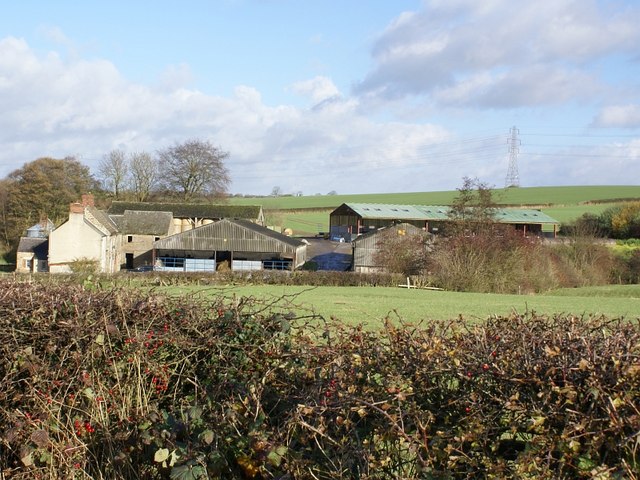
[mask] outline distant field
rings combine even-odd
[[[321,231],[328,231],[329,213],[335,208],[343,203],[378,203],[434,205],[443,204],[450,204],[457,195],[458,191],[441,191],[439,192],[418,192],[350,195],[320,195],[296,197],[273,197],[231,198],[230,203],[238,205],[261,204],[267,213],[278,211],[283,226],[293,229],[295,235],[301,236],[314,235]],[[529,187],[494,190],[494,198],[499,204],[519,206],[534,206],[561,222],[568,222],[576,219],[584,213],[598,214],[616,204],[614,200],[625,199],[640,199],[640,185],[635,186],[582,186],[560,187]]]
[[[301,315],[315,313],[328,319],[333,316],[348,324],[363,324],[370,328],[378,328],[387,315],[413,322],[432,319],[450,319],[462,316],[470,321],[485,319],[492,315],[508,315],[513,312],[523,313],[532,310],[541,314],[568,313],[579,315],[594,314],[637,319],[640,315],[640,286],[613,286],[585,289],[567,289],[537,296],[484,294],[374,287],[297,287],[265,285],[257,286],[203,287],[168,287],[165,291],[177,294],[190,293],[211,296],[222,295],[230,299],[234,297],[254,297],[258,299],[271,301],[284,297],[285,303],[280,305],[284,311],[294,311]]]
[[[364,203],[432,204],[450,204],[458,192],[454,191],[393,193],[379,194],[339,195],[323,195],[292,197],[267,197],[239,198],[235,197],[230,199],[230,204],[245,205],[260,204],[266,209],[334,208],[345,202]],[[640,199],[640,185],[635,186],[581,186],[559,187],[528,187],[494,190],[495,199],[501,204],[524,205],[573,205],[585,202],[615,199],[627,199],[631,198]]]

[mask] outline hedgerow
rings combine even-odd
[[[1,281],[0,293],[0,470],[6,479],[57,478],[192,479],[206,478],[351,479],[421,478],[433,479],[510,478],[638,478],[640,454],[640,329],[637,322],[597,317],[518,315],[491,318],[473,326],[460,319],[412,325],[387,322],[383,331],[373,332],[316,317],[303,318],[246,298],[230,303],[193,297],[168,297],[115,289],[90,291],[74,285],[47,285]]]

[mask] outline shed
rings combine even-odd
[[[352,243],[353,260],[352,263],[354,272],[365,273],[379,272],[385,269],[379,263],[376,258],[377,254],[380,250],[380,243],[389,238],[419,235],[426,237],[432,237],[433,235],[411,224],[402,222],[380,228],[358,236]]]
[[[16,256],[16,272],[23,273],[27,273],[44,272],[48,271],[48,254],[49,240],[45,237],[28,237],[21,237],[18,246]]]
[[[224,263],[234,270],[256,270],[267,269],[292,270],[302,265],[306,260],[306,243],[276,232],[247,220],[239,219],[223,219],[212,223],[156,241],[153,245],[154,264],[159,270],[182,271],[214,271]]]

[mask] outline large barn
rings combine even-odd
[[[351,241],[361,234],[399,222],[408,223],[431,233],[437,233],[443,230],[451,220],[449,216],[450,207],[446,206],[403,205],[358,203],[345,203],[334,210],[330,215],[330,232],[331,238],[338,238]],[[497,223],[511,225],[525,235],[535,235],[556,236],[559,222],[537,209],[497,208],[495,212],[494,218]]]
[[[154,266],[159,270],[166,271],[216,271],[222,263],[234,270],[260,270],[265,269],[292,270],[302,265],[306,260],[306,243],[276,232],[247,220],[237,219],[224,219],[158,240],[153,245]]]

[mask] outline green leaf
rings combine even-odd
[[[579,470],[584,472],[585,471],[589,471],[596,467],[597,465],[590,457],[586,456],[580,456],[578,459],[577,465]]]
[[[100,335],[97,335],[94,341],[96,344],[100,345],[104,345],[105,341],[104,339],[104,335],[102,334],[98,334]]]
[[[196,480],[206,477],[206,470],[202,466],[198,465],[192,465],[188,464],[186,465],[176,466],[172,468],[170,475],[170,479],[175,480]]]
[[[288,450],[287,447],[281,445],[276,448],[270,452],[267,456],[267,461],[275,467],[279,467],[283,460]]]
[[[93,400],[95,397],[95,393],[92,388],[88,387],[87,386],[82,392],[84,396],[90,400]]]

